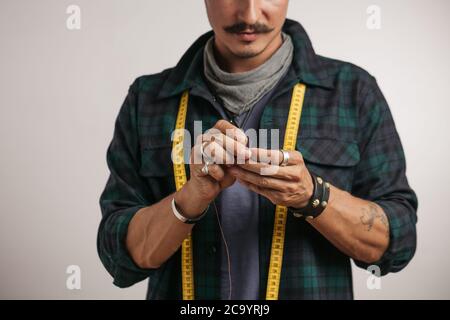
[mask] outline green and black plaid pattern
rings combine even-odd
[[[374,78],[365,71],[352,64],[317,56],[305,31],[299,23],[287,19],[283,30],[292,37],[295,53],[294,61],[279,90],[266,105],[260,123],[260,129],[279,129],[281,146],[293,87],[298,82],[306,83],[307,88],[296,148],[303,154],[308,169],[338,187],[362,198],[376,202],[385,210],[390,222],[390,246],[379,262],[382,274],[398,271],[405,267],[414,255],[416,244],[416,223],[417,197],[407,182],[405,159],[401,143],[388,106]],[[117,118],[113,138],[107,153],[107,161],[111,174],[99,201],[103,216],[98,233],[98,249],[101,260],[118,287],[128,287],[141,280],[149,279],[148,299],[181,299],[180,255],[179,251],[159,268],[148,270],[138,268],[127,252],[125,241],[129,221],[140,208],[151,205],[175,191],[171,157],[171,134],[174,129],[180,96],[185,89],[191,91],[186,125],[193,141],[194,120],[202,121],[203,131],[210,129],[220,117],[211,105],[212,97],[203,77],[202,49],[213,32],[209,32],[197,40],[187,51],[175,68],[166,70],[158,74],[140,77],[132,85]],[[279,299],[349,299],[353,298],[350,260],[304,220],[288,216]],[[196,299],[220,299],[220,241],[218,227],[214,211],[211,207],[205,218],[193,228],[195,287]],[[265,296],[275,205],[260,196],[259,248],[260,258],[260,299]],[[357,265],[366,268],[365,264],[355,261]]]

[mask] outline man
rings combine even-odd
[[[378,266],[382,275],[403,269],[413,257],[416,245],[416,222],[417,198],[408,184],[403,149],[388,106],[374,78],[354,65],[316,55],[306,33],[300,24],[286,18],[288,0],[205,0],[208,17],[213,30],[202,36],[189,48],[176,67],[155,75],[140,77],[133,84],[117,118],[114,136],[108,151],[108,163],[111,174],[100,200],[103,215],[98,234],[98,249],[101,260],[120,288],[149,278],[147,299],[181,299],[189,286],[182,274],[182,263],[193,267],[193,291],[196,299],[264,299],[272,289],[277,299],[353,299],[350,257],[359,267]],[[190,154],[191,159],[200,156],[201,162],[189,161],[187,182],[177,191],[171,154],[171,135],[176,126],[183,93],[188,93],[188,106],[185,125],[189,133],[194,133],[194,120],[202,121],[202,135],[185,140],[195,142]],[[293,101],[297,94],[302,98],[301,119],[295,139],[295,150],[281,150]],[[279,222],[278,212],[288,208],[282,235],[282,264],[277,264],[273,252],[280,240],[272,241]],[[269,129],[268,146],[250,144],[244,131]],[[192,260],[180,258],[180,246],[192,234]],[[246,161],[223,164],[229,156]],[[297,93],[298,84],[305,86],[304,94]],[[217,129],[214,135],[204,131],[211,128]],[[224,142],[231,142],[232,147],[224,149]],[[279,131],[274,144],[273,133]]]

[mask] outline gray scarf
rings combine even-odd
[[[210,38],[205,46],[204,55],[204,70],[205,76],[217,95],[221,98],[225,108],[234,114],[241,114],[249,110],[267,93],[275,86],[291,65],[294,50],[291,38],[288,34],[282,33],[283,39],[283,43],[279,49],[264,63],[260,66],[250,71],[239,73],[229,73],[220,69],[214,56],[214,37]]]

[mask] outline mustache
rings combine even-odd
[[[245,31],[248,31],[254,33],[267,33],[271,32],[276,28],[272,28],[262,23],[256,22],[258,23],[252,24],[248,24],[244,22],[240,22],[231,26],[225,27],[224,28],[225,31],[229,33],[241,33]]]

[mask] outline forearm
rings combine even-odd
[[[172,212],[171,202],[173,198],[184,215],[188,217],[194,217],[195,215],[204,211],[207,205],[194,201],[190,195],[189,186],[185,185],[180,191],[170,195],[153,205],[142,209],[137,212],[129,224],[126,242],[127,248],[131,256],[137,265],[142,268],[157,268],[173,255],[180,246],[182,242],[192,230],[193,225],[184,223],[177,219]]]
[[[313,220],[308,220],[315,228],[340,250],[349,256],[357,260],[367,263],[372,263],[378,261],[386,250],[389,244],[389,227],[388,220],[382,208],[373,202],[367,201],[353,196],[349,193],[341,190],[335,187],[331,186],[330,197],[327,207],[320,216]]]

